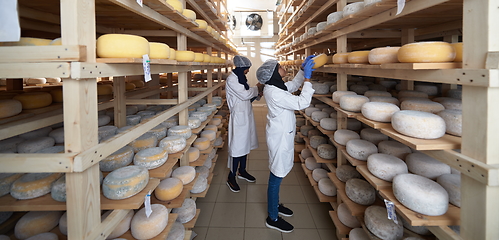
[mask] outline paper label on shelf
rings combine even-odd
[[[405,0],[397,0],[397,11],[396,15],[399,15],[403,10],[405,6]]]
[[[143,7],[143,0],[136,0],[137,3],[142,7]]]
[[[146,54],[142,56],[143,61],[144,75],[145,82],[149,82],[151,79],[152,81],[150,67],[150,62],[148,54]]]
[[[385,204],[387,211],[388,219],[393,220],[397,225],[398,223],[397,217],[396,213],[394,203],[388,200],[384,199]]]
[[[147,218],[151,215],[152,211],[150,199],[151,193],[151,191],[149,191],[145,198],[145,202],[144,203],[146,211],[145,209],[145,211]]]
[[[16,42],[20,41],[21,34],[20,31],[20,26],[18,13],[17,8],[17,0],[4,0],[0,2],[0,22],[3,24],[0,24],[0,42]]]

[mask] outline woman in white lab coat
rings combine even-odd
[[[265,87],[263,93],[267,103],[268,108],[266,132],[266,139],[269,151],[269,162],[270,174],[267,193],[268,201],[268,217],[266,220],[266,226],[283,232],[291,232],[294,227],[286,221],[278,216],[280,214],[284,216],[292,216],[293,212],[279,203],[279,190],[282,179],[290,172],[293,166],[294,154],[294,139],[296,128],[295,110],[301,110],[309,107],[314,91],[310,82],[314,63],[309,56],[305,61],[302,67],[293,80],[285,83],[282,79],[285,74],[285,70],[280,66],[276,60],[267,60],[257,71],[257,77],[260,83],[264,83]],[[303,83],[303,87],[299,96],[291,94],[298,90]]]
[[[229,157],[228,166],[231,170],[228,176],[227,184],[230,190],[234,192],[239,192],[240,188],[236,180],[236,173],[238,178],[247,180],[249,182],[254,182],[257,180],[246,171],[247,154],[252,150],[258,148],[258,142],[252,106],[251,102],[260,94],[263,89],[263,85],[259,83],[254,87],[249,87],[246,76],[252,64],[249,59],[243,56],[235,56],[233,60],[235,67],[232,72],[227,78],[226,83],[226,93],[227,101],[230,112],[230,116],[228,132],[228,148]]]

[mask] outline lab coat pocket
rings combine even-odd
[[[247,124],[247,114],[244,112],[235,112],[232,117],[234,118],[234,122],[236,126],[246,126]]]

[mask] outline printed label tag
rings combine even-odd
[[[137,3],[142,7],[143,7],[143,0],[136,0]]]
[[[152,80],[151,75],[150,65],[150,61],[147,53],[143,57],[142,56],[143,60],[144,76],[145,82],[150,82],[148,81]]]
[[[384,199],[385,204],[387,211],[388,219],[393,220],[397,225],[398,223],[397,217],[394,204],[391,201]]]
[[[397,0],[397,11],[396,15],[399,15],[403,10],[405,6],[405,0]]]
[[[145,211],[147,218],[151,215],[152,211],[151,205],[150,201],[151,191],[149,191],[145,198],[145,209],[146,209]]]

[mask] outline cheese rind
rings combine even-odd
[[[26,92],[28,93],[19,94],[13,97],[13,100],[17,100],[17,101],[21,102],[23,110],[34,109],[46,107],[52,104],[52,96],[50,93],[46,92]]]
[[[458,136],[462,136],[462,111],[460,110],[447,109],[442,111],[437,114],[439,116],[444,120],[446,127],[446,133]]]
[[[5,100],[0,100],[0,118],[5,118],[17,115],[17,114],[21,113],[22,109],[22,104],[19,100],[11,99],[3,99]]]
[[[378,143],[378,147],[379,153],[383,153],[391,155],[397,157],[401,159],[405,159],[408,154],[412,153],[411,149],[407,146],[403,144],[396,141],[388,140],[386,141],[382,141]]]
[[[144,149],[153,147],[157,146],[158,141],[155,135],[151,133],[147,132],[131,142],[128,145],[133,148],[134,152],[136,153]]]
[[[347,5],[343,8],[343,17],[346,17],[352,14],[354,14],[358,12],[364,8],[364,2],[355,2]]]
[[[181,193],[183,189],[183,183],[180,179],[173,177],[162,180],[154,192],[157,199],[163,201],[169,201],[174,199],[178,197]]]
[[[164,148],[169,154],[176,153],[182,151],[186,146],[186,139],[181,136],[169,136],[164,138],[160,141],[159,146],[160,147]]]
[[[337,53],[332,56],[332,60],[334,64],[344,64],[348,63],[348,54],[350,53]]]
[[[449,196],[449,202],[454,205],[458,207],[461,207],[461,176],[457,174],[444,174],[440,176],[439,176],[436,181],[446,190]]]
[[[391,120],[392,115],[396,112],[400,111],[400,108],[396,105],[391,103],[379,102],[368,102],[364,104],[363,104],[361,108],[362,115],[367,118],[374,121],[383,122],[390,122]]]
[[[181,222],[182,223],[186,223],[190,221],[195,217],[196,213],[196,204],[194,200],[190,198],[186,198],[180,208],[176,208],[172,209],[172,213],[177,213],[178,215],[177,221]]]
[[[375,202],[376,196],[376,190],[367,181],[360,179],[356,178],[352,178],[347,181],[345,185],[345,191],[348,198],[354,202],[358,204],[365,205],[371,205]]]
[[[183,183],[183,185],[189,184],[189,183],[193,181],[196,176],[195,168],[191,166],[183,166],[176,168],[172,173],[172,177],[180,179]]]
[[[398,60],[403,63],[430,63],[447,62],[451,62],[455,59],[456,53],[453,47],[449,43],[443,42],[419,42],[415,43],[410,43],[405,45],[400,48],[397,54],[398,56]]]
[[[336,157],[337,151],[335,146],[328,144],[319,144],[317,148],[317,153],[319,156],[320,157],[324,159],[335,159]]]
[[[176,51],[176,60],[180,62],[193,62],[195,59],[195,53],[192,51]]]
[[[340,20],[343,16],[343,11],[339,11],[331,13],[327,16],[327,25],[332,24]]]
[[[170,48],[167,44],[156,42],[149,42],[150,53],[149,55],[150,59],[168,59],[170,54]]]
[[[405,135],[412,137],[424,139],[436,139],[442,137],[445,133],[446,129],[445,122],[440,116],[430,113],[418,111],[408,110],[403,110],[393,114],[391,122],[392,122],[392,127],[398,132]]]
[[[125,146],[115,152],[99,162],[100,170],[103,171],[107,172],[112,171],[125,166],[129,164],[133,161],[134,153],[133,148],[129,146]]]
[[[405,161],[410,172],[418,175],[426,177],[433,180],[437,179],[440,176],[444,174],[451,174],[451,168],[446,164],[423,153],[416,152],[418,153],[411,153],[406,156]]]
[[[319,179],[318,184],[319,191],[323,194],[327,196],[336,196],[337,194],[337,189],[333,182],[328,178],[326,177],[324,178]]]
[[[192,132],[189,126],[180,125],[178,126],[174,126],[168,129],[167,135],[170,137],[171,136],[180,136],[186,139],[190,138],[192,134]]]
[[[335,131],[337,128],[337,119],[333,118],[331,118],[325,117],[327,118],[322,118],[320,121],[320,126],[326,130],[333,131]]]
[[[208,138],[202,137],[200,138],[198,138],[194,141],[193,146],[197,148],[201,151],[207,150],[210,147],[211,143]]]
[[[353,178],[361,178],[361,176],[355,168],[349,165],[340,165],[336,170],[336,175],[339,180],[343,182],[347,182],[349,180]]]
[[[427,112],[432,113],[437,113],[441,111],[445,110],[445,107],[441,104],[440,103],[427,100],[411,99],[410,100],[406,100],[401,102],[400,109],[403,110],[411,110]]]
[[[342,203],[338,205],[337,210],[338,219],[339,219],[341,223],[348,227],[353,228],[361,227],[361,225],[357,218],[354,216],[353,216],[351,212],[348,208],[345,203]]]
[[[15,198],[20,200],[37,198],[46,194],[50,193],[52,183],[62,176],[62,173],[29,173],[24,175],[15,181],[12,185],[10,191],[11,196]]]
[[[317,69],[317,68],[321,67],[327,63],[327,60],[328,58],[326,54],[320,54],[312,58],[312,61],[314,61],[314,64],[313,69]]]
[[[128,198],[134,196],[145,188],[149,180],[149,172],[145,167],[137,166],[129,166],[123,167],[113,171],[109,174],[105,178],[102,185],[102,189],[104,196],[110,199],[115,200],[119,200]]]
[[[354,158],[365,162],[370,155],[378,152],[378,149],[375,144],[372,143],[368,141],[360,139],[352,139],[347,142],[346,146],[346,150],[349,155]]]
[[[351,91],[337,91],[333,92],[332,98],[333,102],[338,103],[340,103],[340,101],[343,96],[350,95],[358,95],[355,92]]]
[[[146,208],[140,209],[133,217],[131,221],[131,225],[130,229],[133,237],[137,239],[150,239],[157,236],[164,230],[168,223],[168,217],[169,211],[164,205],[160,204],[151,204],[152,213],[148,217],[146,214]]]
[[[401,222],[396,223],[392,220],[388,218],[388,216],[386,208],[379,206],[371,206],[366,209],[364,216],[364,221],[366,226],[368,230],[376,236],[381,239],[391,240],[395,240],[402,239],[403,234],[404,230],[403,226]],[[401,219],[400,216],[397,216],[397,219]]]
[[[207,189],[208,185],[207,178],[204,178],[198,177],[195,182],[190,192],[196,194],[204,192]]]
[[[66,202],[66,179],[64,174],[62,177],[61,177],[52,184],[51,191],[51,197],[55,200],[59,202]]]
[[[348,55],[348,61],[349,63],[358,64],[364,64],[369,63],[369,59],[368,58],[370,51],[353,51],[355,52],[350,52]]]
[[[317,168],[312,171],[312,176],[314,180],[314,181],[318,182],[323,178],[328,178],[328,174],[327,176],[328,171],[322,168]]]
[[[334,141],[339,144],[344,146],[348,143],[347,142],[353,139],[360,139],[360,135],[357,133],[351,130],[343,129],[338,129],[334,134]]]
[[[41,233],[48,232],[57,226],[60,218],[64,212],[54,211],[32,211],[29,212],[19,219],[15,226],[14,232],[17,239],[26,239]]]
[[[311,136],[310,139],[310,145],[312,148],[317,149],[318,146],[322,144],[326,144],[327,143],[327,139],[325,137],[321,136]]]
[[[377,145],[378,145],[379,142],[388,140],[388,136],[385,135],[378,130],[376,129],[369,128],[365,128],[361,130],[360,135],[361,139],[363,139],[371,142]]]
[[[125,34],[104,34],[98,38],[96,43],[97,53],[98,57],[105,58],[142,58],[143,55],[148,54],[150,50],[149,43],[146,39],[140,36],[131,35]]]
[[[166,162],[168,158],[168,154],[166,150],[164,148],[160,147],[154,147],[150,148],[144,149],[135,154],[133,162],[134,162],[134,165],[141,166],[142,166],[148,169],[148,170],[157,168],[161,166]]]
[[[210,141],[211,141],[215,140],[217,132],[212,130],[205,130],[201,132],[200,135],[201,138],[206,138]]]
[[[375,176],[383,180],[391,182],[396,175],[408,173],[408,169],[406,163],[401,159],[397,157],[391,155],[380,153],[376,153],[378,154],[373,154],[368,157],[367,162],[367,167],[370,172]]]
[[[0,197],[8,194],[13,183],[23,175],[22,173],[0,173]]]
[[[340,98],[340,107],[345,110],[355,112],[360,112],[364,104],[369,102],[369,98],[366,97],[361,95],[345,95]]]
[[[199,159],[200,155],[200,150],[198,148],[194,147],[190,147],[188,151],[187,150],[187,155],[189,162],[193,162]]]
[[[398,58],[397,54],[400,47],[382,47],[380,48],[375,48],[370,51],[368,56],[368,60],[370,64],[377,65],[388,63],[396,63],[398,62]]]

